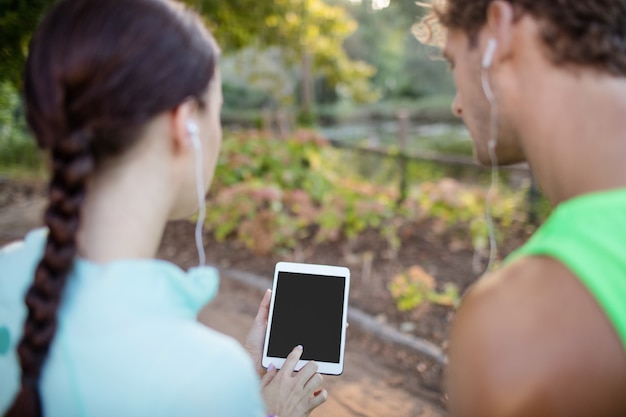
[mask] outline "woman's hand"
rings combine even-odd
[[[302,347],[298,345],[288,356],[282,368],[278,372],[271,364],[261,382],[262,388],[262,393],[269,414],[284,417],[308,417],[311,411],[326,401],[327,397],[327,391],[321,388],[323,378],[321,374],[317,373],[318,365],[314,362],[309,362],[298,372],[293,372],[303,352]]]
[[[262,357],[265,337],[267,326],[271,296],[271,291],[269,288],[265,293],[260,305],[252,327],[246,338],[244,346],[246,350],[253,359],[256,371],[262,377],[265,371],[262,365]]]
[[[271,292],[269,288],[265,293],[244,346],[252,358],[257,372],[262,377],[262,394],[269,413],[282,417],[307,417],[311,411],[326,401],[327,397],[327,391],[320,388],[323,379],[322,375],[317,373],[318,365],[314,362],[309,362],[298,372],[293,372],[302,354],[302,348],[295,348],[288,357],[279,373],[271,364],[266,374],[262,364],[262,356],[271,299]]]

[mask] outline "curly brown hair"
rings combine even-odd
[[[572,64],[578,66],[591,67],[616,76],[626,76],[626,0],[505,0],[515,8],[518,17],[528,12],[541,23],[541,38],[547,47],[552,61],[558,65]],[[419,38],[433,40],[440,32],[438,24],[447,29],[463,30],[474,41],[480,29],[485,25],[488,7],[495,0],[432,0],[430,6],[432,11],[416,28]]]

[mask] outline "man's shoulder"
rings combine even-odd
[[[483,415],[514,416],[572,416],[573,407],[595,406],[595,411],[587,415],[602,416],[602,408],[614,401],[611,392],[615,389],[626,389],[626,358],[620,340],[599,305],[573,273],[562,264],[550,257],[525,257],[482,279],[466,294],[452,329],[450,355],[450,386],[469,383],[471,374],[475,377],[473,390],[480,391],[494,414]]]
[[[583,290],[575,275],[561,263],[553,258],[545,256],[526,256],[494,272],[485,275],[472,286],[464,298],[462,308],[467,309],[480,306],[486,307],[490,304],[498,304],[507,311],[517,312],[518,304],[536,303],[553,301],[556,296],[562,301],[568,290]],[[581,291],[577,291],[578,295],[582,295]]]

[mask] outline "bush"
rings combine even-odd
[[[42,164],[42,156],[34,140],[27,130],[22,104],[18,94],[12,85],[6,81],[0,84],[0,169],[5,171],[10,170],[22,170],[27,171],[36,170],[40,168]]]
[[[327,153],[333,151],[322,138],[318,137],[313,131],[300,130],[287,140],[274,139],[259,132],[243,132],[226,135],[210,197],[211,210],[207,218],[207,226],[218,240],[235,237],[256,253],[265,254],[278,250],[294,248],[299,239],[312,238],[317,242],[332,241],[356,236],[367,228],[375,228],[388,237],[392,246],[397,246],[395,230],[389,226],[394,215],[394,194],[389,192],[389,187],[376,186],[337,175],[327,164]]]
[[[331,147],[312,131],[302,129],[286,140],[276,139],[256,131],[226,133],[210,197],[211,209],[207,218],[207,226],[217,239],[237,238],[257,254],[294,249],[300,240],[310,238],[319,243],[355,238],[366,230],[374,230],[386,238],[391,250],[397,251],[401,244],[397,229],[403,224],[419,218],[435,219],[435,224],[443,231],[458,231],[461,236],[470,235],[474,248],[483,251],[488,241],[485,213],[486,189],[476,186],[465,185],[449,178],[439,178],[436,170],[429,169],[419,174],[425,176],[429,172],[437,177],[431,181],[413,184],[405,201],[398,205],[398,188],[391,181],[392,159],[382,164],[385,178],[378,184],[371,180],[372,169],[377,163],[368,159],[369,173],[358,161],[358,156]],[[523,201],[527,190],[523,188],[516,191],[501,190],[494,200],[492,211],[497,224],[510,228],[526,225],[526,213]]]

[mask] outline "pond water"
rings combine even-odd
[[[406,150],[410,153],[430,153],[472,156],[472,141],[466,128],[462,125],[440,123],[436,124],[420,124],[409,121],[407,128]],[[401,148],[399,136],[400,123],[396,121],[381,121],[379,122],[369,122],[342,124],[325,126],[320,129],[321,133],[330,140],[341,142],[351,146],[359,146],[385,148],[392,150]]]

